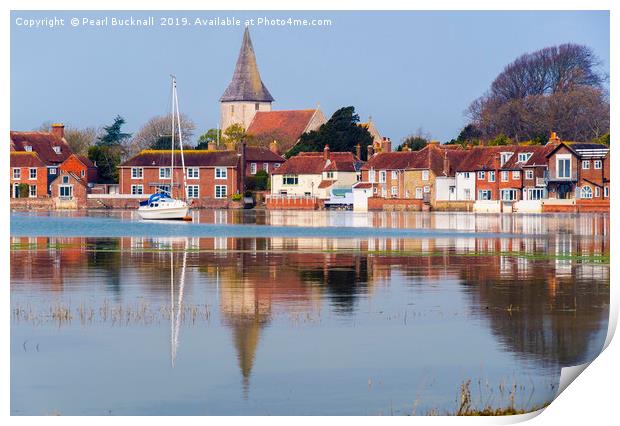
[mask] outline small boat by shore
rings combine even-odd
[[[138,210],[138,215],[144,220],[192,220],[188,215],[189,207],[187,200],[187,196],[186,173],[183,152],[183,145],[181,132],[180,115],[178,107],[176,80],[175,76],[171,76],[172,80],[172,106],[171,147],[170,192],[161,189],[156,193],[151,195],[146,201],[140,202]],[[177,199],[173,197],[172,190],[174,186],[175,127],[176,124],[178,127],[178,135],[183,176],[183,182],[182,184],[184,199]]]

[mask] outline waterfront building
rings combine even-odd
[[[98,171],[96,165],[89,159],[85,156],[81,155],[72,154],[59,166],[59,170],[73,173],[86,183],[91,185],[97,183],[98,179]]]
[[[48,184],[47,167],[36,152],[28,151],[12,151],[10,154],[10,168],[11,198],[29,198],[44,197],[48,196]]]

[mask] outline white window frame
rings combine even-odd
[[[255,175],[257,172],[257,163],[254,163],[254,162],[250,164],[250,174]]]
[[[131,194],[136,195],[141,195],[144,193],[143,190],[143,185],[141,184],[132,184],[131,187]]]
[[[500,199],[503,201],[517,201],[518,197],[516,189],[509,188],[511,189],[504,189],[500,190]],[[506,197],[507,194],[510,194],[510,197]]]
[[[478,180],[485,180],[485,171],[479,171],[478,170],[477,175]]]
[[[502,166],[508,162],[512,156],[514,154],[511,152],[502,152],[500,155],[500,160],[501,166]]]
[[[590,169],[590,160],[582,160],[582,169]]]
[[[512,178],[513,180],[517,180],[520,179],[520,172],[519,170],[516,170],[512,171]]]
[[[36,180],[38,172],[37,173],[37,168],[29,168],[29,180]],[[34,171],[34,176],[33,174]]]
[[[464,172],[463,175],[465,179],[470,179],[470,172]]]
[[[579,190],[580,198],[585,199],[592,199],[593,197],[593,192],[591,187],[587,185],[585,185]],[[587,192],[586,190],[587,187]]]
[[[14,168],[12,169],[13,173],[13,179],[16,180],[21,180],[21,168]]]
[[[429,179],[429,170],[422,170],[422,181],[428,181]]]
[[[509,180],[509,172],[504,170],[502,171],[501,172],[501,181],[504,182],[508,182]]]
[[[37,196],[37,189],[36,185],[29,185],[29,198],[36,198]]]
[[[282,184],[287,186],[298,185],[299,183],[299,177],[298,175],[290,174],[285,174],[287,175],[282,175]]]
[[[263,170],[268,173],[269,171],[269,164],[268,162],[264,162],[263,165]]]
[[[369,182],[374,183],[376,178],[376,175],[375,170],[370,170],[369,173]]]
[[[200,177],[200,171],[199,167],[188,167],[187,170],[187,175],[188,179],[199,179]]]
[[[397,186],[392,186],[391,189],[391,194],[393,197],[398,195],[398,190]]]
[[[132,167],[131,170],[131,179],[142,179],[143,177],[143,168],[141,167]]]
[[[519,153],[518,156],[518,162],[520,163],[524,163],[528,161],[531,157],[532,155],[533,154],[528,152],[526,153]]]
[[[70,199],[73,197],[73,193],[72,191],[73,187],[72,185],[62,184],[64,185],[59,185],[59,197],[61,198]],[[65,189],[67,190],[69,194],[67,195],[62,195],[63,189]]]
[[[398,172],[396,171],[392,171],[391,174],[391,179],[393,180],[397,180],[398,178]]]
[[[423,192],[426,193],[430,193],[430,187],[429,185],[425,185],[423,188]]]
[[[546,197],[546,189],[544,188],[528,188],[527,191],[527,199],[530,200],[538,200],[545,199]],[[536,194],[536,196],[533,195]]]
[[[534,171],[530,169],[529,169],[525,171],[525,178],[528,180],[533,180],[534,178]]]
[[[160,167],[159,170],[159,178],[162,179],[171,179],[171,168],[169,167]]]
[[[491,200],[492,198],[492,191],[487,189],[485,190],[480,189],[478,192],[478,200]],[[488,197],[483,197],[482,194],[488,194]]]
[[[27,152],[32,152],[32,146],[26,145],[25,147],[24,145],[24,150]]]
[[[274,168],[276,168],[276,169],[280,167],[281,164],[279,163],[274,163]]]
[[[52,175],[56,175],[57,173],[57,169],[54,167],[50,167],[49,170],[49,174]]]
[[[379,183],[385,183],[386,181],[387,174],[385,170],[381,170],[380,172],[379,170]]]
[[[602,169],[602,160],[594,160],[594,169],[598,169],[598,170]]]
[[[556,177],[559,179],[571,179],[572,175],[572,158],[571,154],[558,154],[556,157]],[[560,163],[565,161],[568,160],[568,176],[564,175],[560,175]]]
[[[423,199],[423,188],[419,187],[416,187],[415,190],[415,199]]]
[[[333,171],[330,171],[326,172],[326,179],[330,179],[330,180],[334,178],[334,173]]]
[[[604,187],[604,197],[607,198],[609,197],[609,187],[605,186],[607,187]]]
[[[495,172],[493,171],[489,171],[488,182],[495,182]]]
[[[594,189],[594,197],[596,198],[600,198],[600,188],[597,186],[595,186]]]
[[[199,192],[199,185],[187,185],[187,194],[188,198],[195,199],[199,198],[200,197]]]
[[[228,197],[227,185],[215,185],[214,191],[214,195],[216,199],[224,199]]]
[[[223,167],[216,167],[214,172],[215,178],[215,179],[219,179],[223,180],[227,179],[227,168]]]

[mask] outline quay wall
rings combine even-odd
[[[419,199],[409,199],[391,198],[369,197],[368,200],[368,211],[423,211],[424,201]]]

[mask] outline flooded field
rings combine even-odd
[[[193,223],[142,223],[128,211],[12,214],[11,225],[11,414],[30,414],[277,415],[401,415],[458,412],[463,387],[469,388],[472,406],[531,410],[552,400],[557,390],[560,368],[592,360],[601,350],[607,331],[609,295],[609,215],[478,215],[463,213],[404,213],[196,211]]]

